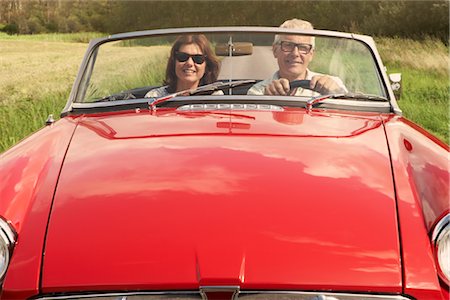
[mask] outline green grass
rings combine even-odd
[[[66,102],[70,91],[68,90],[61,92],[53,92],[35,99],[30,98],[26,98],[11,105],[4,105],[0,103],[0,152],[5,150],[18,142],[23,138],[40,128],[44,126],[48,115],[51,113],[54,115],[55,119],[59,119],[59,114]]]
[[[438,40],[429,38],[422,41],[416,41],[407,39],[385,38],[377,38],[376,40],[378,49],[382,58],[388,69],[388,73],[402,73],[403,93],[398,103],[405,117],[413,121],[429,131],[443,141],[449,144],[449,132],[450,100],[449,85],[450,81],[449,74],[449,48]]]
[[[444,76],[438,75],[430,71],[422,71],[403,68],[393,68],[394,71],[401,72],[404,92],[398,103],[403,112],[404,116],[432,132],[439,138],[448,144],[449,140],[449,83],[448,76]]]
[[[70,34],[49,34],[26,36],[11,36],[0,34],[0,153],[43,126],[48,115],[53,114],[57,119],[66,102],[73,82],[87,46],[86,41],[93,37],[104,36],[104,34],[92,33]],[[420,42],[411,40],[378,38],[376,40],[380,54],[390,73],[399,72],[403,73],[403,95],[399,104],[405,116],[431,132],[443,141],[449,144],[449,68],[448,47],[439,41],[430,39]]]

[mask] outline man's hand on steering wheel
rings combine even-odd
[[[274,80],[268,84],[265,88],[264,93],[266,95],[293,95],[291,89],[289,80],[284,78],[281,78],[277,80]]]
[[[283,78],[273,81],[266,86],[264,92],[265,95],[291,95],[291,96],[295,94],[296,88],[300,87],[304,89],[308,89],[319,93],[324,95],[329,94],[337,93],[341,93],[345,92],[342,88],[331,76],[325,75],[317,75],[313,76],[311,80],[296,80],[289,82],[287,79]]]
[[[337,83],[333,77],[326,75],[317,75],[313,76],[310,82],[310,89],[315,91],[323,95],[342,93],[343,93],[347,92]]]

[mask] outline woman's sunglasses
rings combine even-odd
[[[196,54],[192,55],[184,52],[176,52],[175,55],[176,60],[180,62],[186,62],[191,57],[195,64],[202,64],[205,62],[206,56],[202,54]]]

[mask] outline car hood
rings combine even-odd
[[[172,110],[163,110],[157,113],[135,112],[97,115],[81,117],[62,168],[48,227],[42,271],[42,291],[47,292],[90,290],[194,290],[201,286],[237,285],[244,289],[325,290],[352,291],[401,292],[401,271],[396,209],[390,163],[381,116],[307,113],[302,111],[278,112],[212,112],[178,113]]]

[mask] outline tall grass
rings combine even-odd
[[[11,105],[7,105],[0,103],[0,152],[1,152],[15,144],[28,135],[40,128],[44,126],[48,115],[53,114],[56,120],[58,118],[60,112],[64,106],[68,97],[70,91],[67,88],[65,91],[57,92],[51,92],[45,95],[41,95],[37,98],[26,98],[16,102]]]
[[[391,38],[376,38],[377,47],[382,57],[385,64],[391,68],[396,68],[411,69],[434,73],[448,77],[449,73],[449,47],[444,44],[441,40],[432,38],[427,38],[423,40],[419,41],[409,39]]]
[[[80,43],[88,43],[91,39],[106,36],[104,33],[92,32],[66,33],[68,34],[50,33],[43,34],[21,35],[20,36],[14,35],[9,35],[3,32],[0,32],[0,40],[7,41],[14,41],[18,40],[27,41],[52,42]]]
[[[91,33],[83,34],[48,34],[28,36],[9,36],[0,34],[0,153],[10,147],[26,136],[43,126],[48,115],[52,114],[57,118],[65,104],[87,45],[85,42],[92,37],[104,36],[103,34]],[[438,40],[429,39],[422,42],[400,39],[377,38],[377,46],[389,72],[399,72],[403,74],[404,92],[399,104],[405,116],[430,131],[443,141],[449,144],[449,68],[448,47]],[[160,78],[145,78],[146,83],[150,80],[160,81]],[[119,65],[126,66],[122,61]],[[144,70],[138,70],[137,74]]]
[[[378,38],[376,40],[378,49],[390,73],[402,72],[403,94],[398,103],[403,112],[404,116],[425,128],[431,132],[443,141],[449,144],[449,129],[450,103],[449,82],[450,84],[449,72],[450,68],[449,53],[449,48],[439,40],[429,38],[422,41],[416,41],[408,39],[390,38]]]
[[[440,139],[448,143],[449,141],[449,115],[450,111],[449,100],[449,76],[445,76],[439,75],[431,71],[424,71],[400,67],[391,69],[395,72],[402,72],[403,88],[405,91],[398,103],[403,112],[404,116],[432,132]]]

